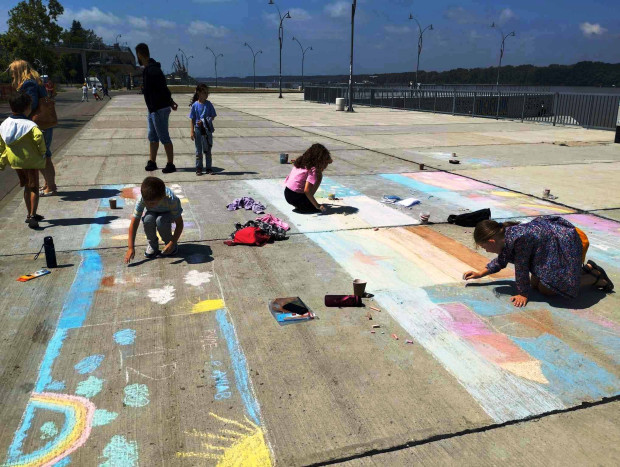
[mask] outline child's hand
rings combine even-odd
[[[124,260],[125,264],[128,264],[134,259],[135,255],[135,249],[133,248],[128,248]]]
[[[173,111],[177,111],[178,107],[178,104],[175,102],[173,102],[171,106],[171,107]]]
[[[516,295],[511,297],[511,301],[515,307],[525,307],[528,302],[528,297],[523,295]]]
[[[193,142],[195,139],[195,134],[193,130],[190,134],[190,138]]]
[[[176,244],[174,241],[170,241],[164,248],[162,251],[163,256],[164,255],[167,255],[171,253],[174,249]]]
[[[483,277],[482,274],[476,271],[468,271],[463,274],[463,279],[465,280],[478,279],[482,277]]]

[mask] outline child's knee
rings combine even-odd
[[[156,221],[156,224],[158,228],[164,228],[172,225],[170,219],[167,218],[167,216],[159,216]]]

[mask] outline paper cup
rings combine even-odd
[[[355,279],[353,282],[353,286],[354,294],[355,295],[359,297],[363,297],[364,295],[367,282],[359,279]]]
[[[421,222],[424,223],[428,223],[428,221],[430,217],[430,212],[421,212],[419,216]]]
[[[110,200],[109,198],[109,205],[111,209],[116,209],[117,207],[117,200],[115,198],[111,198]]]
[[[288,162],[288,154],[282,153],[280,155],[280,163],[283,164],[287,164]]]

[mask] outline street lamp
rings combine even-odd
[[[348,105],[347,112],[354,112],[353,105],[353,61],[354,39],[354,20],[356,9],[356,0],[352,0],[351,21],[351,36],[350,59],[350,68],[348,88]]]
[[[308,50],[312,50],[314,49],[310,46],[304,50],[304,49],[302,45],[299,40],[294,37],[293,36],[292,40],[297,42],[300,46],[302,53],[302,91],[304,88],[304,63],[305,55]]]
[[[505,40],[509,37],[515,37],[516,35],[514,31],[513,31],[508,34],[504,35],[503,31],[493,22],[490,27],[498,29],[499,33],[502,38],[500,49],[500,54],[498,68],[497,72],[496,89],[499,90],[499,77],[502,60],[504,54],[505,46]]]
[[[218,87],[218,83],[217,66],[217,61],[218,57],[223,57],[223,54],[216,54],[210,47],[206,46],[205,49],[211,51],[214,57],[215,63],[215,72],[216,82],[215,86]]]
[[[245,44],[244,42],[244,46],[246,46],[250,49],[253,56],[253,88],[256,89],[256,78],[255,67],[256,57],[258,54],[262,54],[262,50],[258,50],[255,54],[251,46],[246,42]]]
[[[122,36],[121,34],[117,34],[115,38],[115,44],[118,44],[119,43],[118,40],[119,37],[123,37]]]
[[[291,18],[290,13],[291,12],[287,12],[283,17],[278,7],[273,0],[269,0],[269,5],[275,5],[277,9],[280,18],[279,27],[279,88],[279,98],[282,98],[282,51],[284,31],[283,24],[284,19]]]
[[[422,28],[418,20],[410,13],[409,20],[413,20],[417,23],[419,32],[418,38],[417,67],[416,65],[415,81],[416,89],[419,83],[418,81],[418,77],[420,58],[421,53],[423,46],[423,33],[428,30],[432,30],[434,29],[432,24],[423,29]]]

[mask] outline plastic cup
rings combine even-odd
[[[116,209],[117,207],[117,202],[116,198],[113,198],[109,199],[109,204],[111,209]]]
[[[359,279],[355,279],[353,282],[353,286],[354,294],[355,295],[359,297],[363,297],[364,295],[367,282]]]
[[[430,212],[421,212],[419,216],[421,222],[427,224],[430,217]]]

